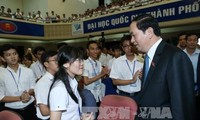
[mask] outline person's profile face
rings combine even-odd
[[[49,57],[49,58],[45,65],[45,66],[48,70],[53,72],[54,73],[58,71],[58,66],[57,55],[53,55],[55,56]]]
[[[148,50],[147,51],[147,47],[149,44],[150,40],[148,39],[149,37],[147,33],[148,32],[144,32],[138,29],[136,23],[137,22],[132,22],[130,26],[130,33],[132,37],[131,42],[134,44],[138,51],[143,52],[147,52]]]
[[[36,56],[39,61],[41,61],[41,55],[46,51],[37,51],[37,52]]]
[[[68,74],[72,77],[74,77],[76,75],[81,75],[83,72],[83,67],[84,69],[83,64],[84,60],[82,59],[77,59],[71,63],[66,63],[70,65],[69,66],[67,70]]]

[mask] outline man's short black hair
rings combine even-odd
[[[57,53],[56,51],[47,51],[43,53],[41,57],[41,61],[44,67],[47,68],[44,66],[44,62],[47,62],[49,58],[54,56],[58,54]]]
[[[4,53],[2,53],[8,50],[13,49],[15,49],[18,53],[18,50],[16,46],[9,44],[5,44],[1,46],[0,52],[0,56],[4,57],[3,56]]]

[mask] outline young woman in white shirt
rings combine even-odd
[[[78,84],[75,78],[76,75],[81,75],[83,71],[83,52],[79,49],[74,47],[68,46],[63,46],[58,52],[58,63],[59,69],[57,73],[55,75],[53,83],[50,89],[49,97],[50,113],[50,120],[92,120],[92,114],[82,117],[81,110],[82,104],[82,100],[78,92],[77,88]]]

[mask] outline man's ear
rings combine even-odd
[[[67,68],[71,65],[68,63],[67,63],[63,64],[64,69],[65,68]]]
[[[146,33],[149,37],[150,40],[153,36],[153,32],[154,34],[153,28],[149,27],[146,31]]]
[[[45,67],[48,67],[49,63],[47,62],[45,62],[43,63]]]

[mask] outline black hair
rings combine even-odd
[[[61,47],[69,45],[67,43],[61,42],[63,43],[58,43],[57,47],[58,51]]]
[[[118,45],[116,45],[112,47],[112,51],[119,50],[121,50],[121,47]]]
[[[15,49],[18,53],[18,50],[16,46],[9,44],[5,44],[1,46],[0,56],[4,57],[3,56],[5,51],[12,49]]]
[[[186,36],[186,41],[189,39],[187,38],[193,35],[197,36],[197,41],[198,43],[198,39],[199,37],[197,33],[188,33]]]
[[[34,56],[36,54],[37,54],[38,51],[45,51],[45,48],[41,46],[36,47],[33,51]]]
[[[89,49],[89,46],[92,44],[97,44],[99,48],[100,48],[98,43],[97,42],[92,40],[91,42],[90,40],[87,44],[86,48]]]
[[[138,29],[143,31],[144,32],[150,27],[153,29],[154,33],[156,36],[160,36],[161,34],[161,32],[157,19],[155,19],[152,15],[148,14],[141,14],[139,15],[134,18],[133,18],[132,22],[136,22],[136,25]]]
[[[82,50],[79,49],[79,48],[68,46],[63,46],[58,52],[58,58],[57,56],[58,62],[58,66],[59,68],[55,75],[54,80],[50,88],[50,90],[51,90],[55,82],[59,80],[63,82],[66,88],[66,89],[73,100],[78,104],[78,100],[74,93],[73,92],[71,88],[69,80],[69,76],[67,72],[66,73],[66,69],[63,65],[66,63],[72,63],[77,59],[83,59],[83,54]]]
[[[49,58],[54,56],[58,54],[57,53],[56,51],[47,51],[43,53],[41,57],[41,61],[44,67],[46,68],[44,64],[44,62],[47,62]]]
[[[25,58],[28,60],[33,61],[33,57],[32,57],[31,53],[27,53],[29,54],[24,55],[24,59]]]
[[[181,35],[186,35],[186,36],[188,35],[184,32],[183,32],[179,34],[178,37],[183,36]]]
[[[127,40],[130,41],[131,41],[131,37],[132,39],[131,35],[125,35],[121,38],[121,42],[120,40],[121,44],[120,42],[121,46],[123,46],[123,42]]]

